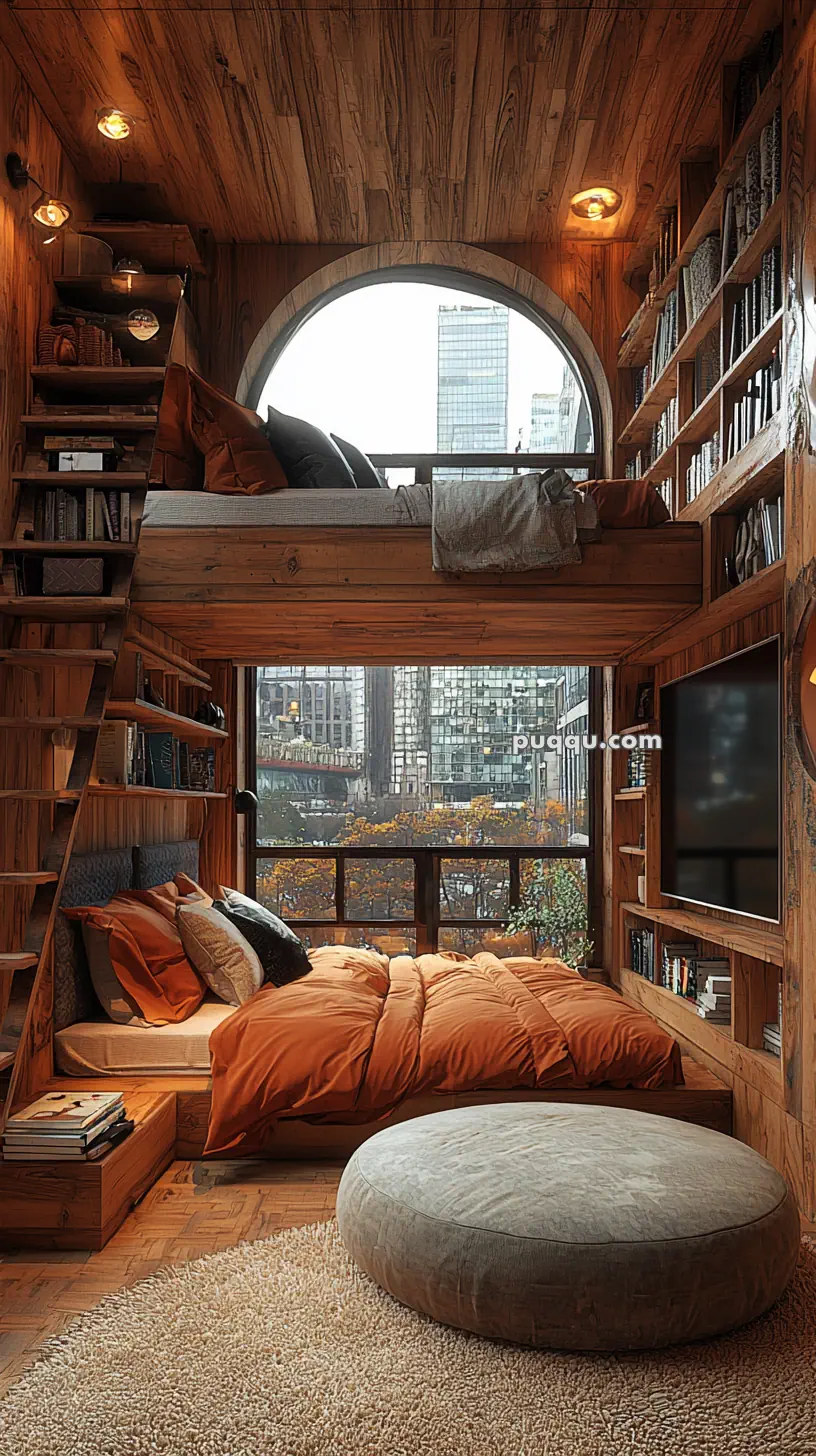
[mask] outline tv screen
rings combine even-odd
[[[771,920],[779,920],[780,760],[780,677],[779,638],[775,638],[661,688],[660,701],[662,743],[661,766],[661,889],[664,895]]]

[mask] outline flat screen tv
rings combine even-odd
[[[774,638],[661,688],[661,891],[667,896],[769,920],[780,919],[780,639]]]

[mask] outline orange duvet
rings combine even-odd
[[[390,1113],[405,1099],[422,1095],[509,1089],[584,1088],[599,1085],[651,1088],[683,1081],[679,1045],[644,1013],[625,1003],[614,991],[588,981],[559,961],[477,955],[471,959],[452,953],[388,959],[371,951],[325,946],[311,953],[312,973],[282,988],[266,986],[220,1024],[210,1038],[213,1087],[207,1154],[262,1152],[265,1135],[278,1119],[296,1117],[346,1123],[373,1121]]]

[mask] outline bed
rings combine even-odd
[[[283,989],[264,988],[238,1011],[208,997],[185,1023],[146,1029],[112,1024],[95,1001],[78,926],[60,914],[55,937],[55,1057],[60,1084],[109,1085],[113,1077],[124,1088],[173,1089],[177,1104],[177,1157],[201,1157],[208,1139],[211,1156],[342,1157],[387,1123],[449,1107],[521,1098],[592,1102],[658,1112],[730,1131],[730,1091],[713,1074],[682,1056],[674,1038],[612,990],[587,981],[557,963],[501,962],[488,955],[474,966],[452,957],[426,957],[424,968],[408,957],[386,958],[337,946],[314,952],[312,975]],[[196,877],[199,845],[193,841],[73,856],[62,904],[104,903],[117,889],[146,888],[166,881],[181,869]],[[418,1055],[418,1007],[438,997],[423,1053]],[[468,982],[482,1004],[468,1022],[462,1018],[462,988]],[[485,1019],[490,1001],[501,1012],[485,1045]],[[437,1057],[433,1042],[447,1021],[448,1050]],[[304,1025],[309,1029],[309,1056],[304,1058]],[[362,958],[354,975],[348,972],[355,955]],[[543,976],[550,984],[528,984]]]

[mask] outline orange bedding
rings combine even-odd
[[[373,952],[344,947],[324,947],[310,953],[312,973],[282,988],[264,987],[215,1029],[210,1038],[213,1083],[211,1117],[205,1154],[263,1152],[265,1134],[283,1117],[345,1123],[370,1122],[387,1115],[406,1099],[422,1095],[508,1089],[585,1088],[597,1085],[648,1088],[683,1082],[679,1045],[644,1013],[624,1002],[614,991],[588,981],[559,961],[477,955],[472,959],[453,953],[389,959]]]

